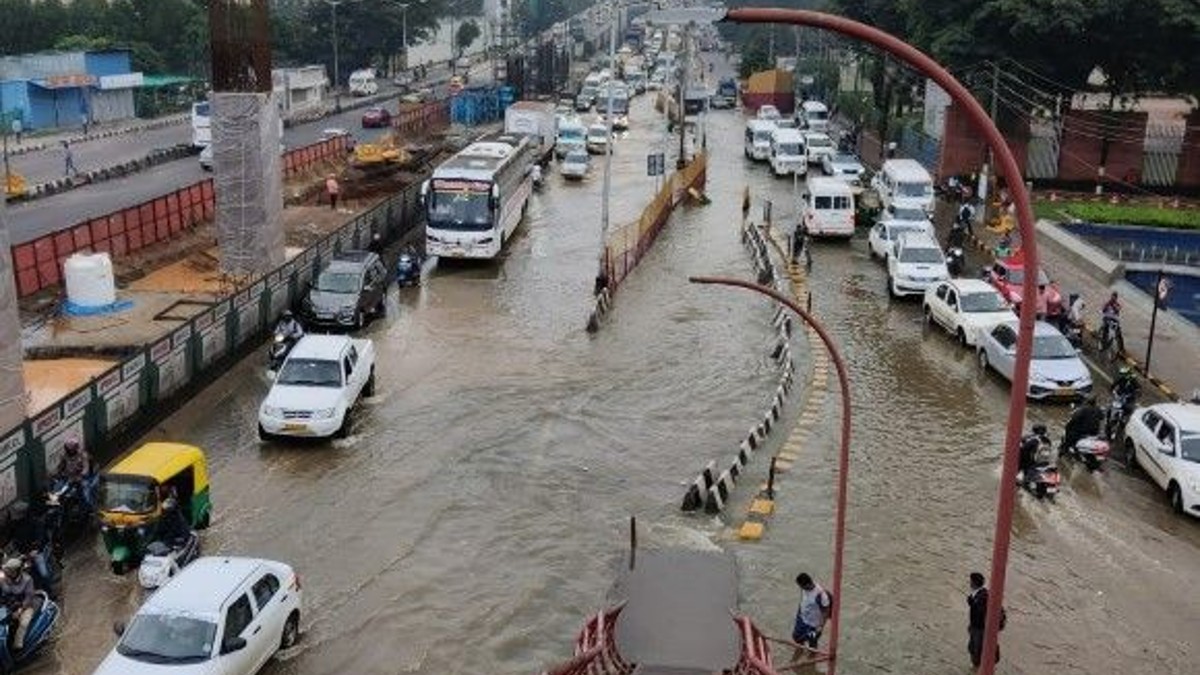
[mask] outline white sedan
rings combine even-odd
[[[923,304],[926,323],[940,325],[963,345],[973,347],[979,344],[979,336],[998,324],[1010,322],[1015,318],[1014,312],[998,291],[988,283],[978,279],[954,279],[941,282],[927,289]]]
[[[581,180],[586,177],[590,169],[590,156],[584,149],[571,149],[560,162],[560,173],[565,179],[572,180]]]
[[[886,259],[894,250],[894,244],[900,234],[915,232],[924,233],[933,239],[935,235],[934,226],[921,209],[896,209],[893,213],[880,220],[870,230],[868,236],[868,247],[870,256],[874,258]]]
[[[1076,399],[1087,396],[1092,390],[1093,384],[1090,373],[1073,346],[1056,328],[1047,323],[1040,321],[1035,324],[1029,382],[1026,396],[1031,399],[1041,400],[1055,398]],[[1016,320],[1000,324],[981,334],[977,351],[980,367],[985,371],[990,367],[1011,382],[1016,362],[1017,324]]]
[[[1125,449],[1135,457],[1137,463],[1167,494],[1175,511],[1200,518],[1200,405],[1184,403],[1165,403],[1135,410],[1125,428]]]
[[[845,153],[825,154],[821,161],[822,169],[825,175],[839,178],[855,186],[859,185],[865,169],[859,160],[854,155]]]
[[[307,335],[300,339],[289,353],[259,411],[258,433],[261,440],[271,440],[280,436],[323,437],[346,437],[350,432],[352,412],[360,397],[375,395],[374,345],[370,340],[334,335]]]
[[[276,652],[294,647],[299,637],[302,592],[299,577],[289,565],[264,559],[224,557],[204,557],[193,562],[148,598],[126,626],[115,626],[121,639],[92,675],[250,675],[259,671]]]

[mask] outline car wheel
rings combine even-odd
[[[923,322],[926,327],[929,327],[933,322],[931,309],[928,305],[924,305],[923,310]]]
[[[1127,438],[1124,444],[1125,456],[1125,460],[1128,470],[1132,471],[1136,471],[1137,467],[1136,456],[1136,448],[1132,440]]]
[[[281,651],[289,649],[295,646],[299,638],[299,612],[293,611],[288,617],[282,631],[279,648]]]
[[[989,362],[986,351],[981,348],[978,352],[978,358],[979,366],[982,371],[987,371],[989,366]]]
[[[128,570],[128,563],[125,561],[114,561],[116,560],[110,562],[110,569],[112,573],[119,576],[123,576]]]
[[[375,388],[376,383],[374,370],[372,369],[366,382],[363,388],[363,396],[369,397],[374,396],[376,387]]]
[[[272,434],[268,433],[260,423],[258,426],[258,437],[260,441],[268,442],[272,440],[273,438]]]
[[[968,344],[966,335],[964,330],[961,327],[957,329],[956,334],[957,339],[960,345],[965,347],[969,346]]]
[[[350,435],[352,426],[351,418],[352,418],[351,410],[347,409],[344,415],[342,423],[334,433],[334,439],[343,439]]]
[[[1184,512],[1182,496],[1180,486],[1173,481],[1168,485],[1168,494],[1173,512],[1181,514]]]
[[[377,317],[382,317],[386,316],[386,296],[381,296],[377,303],[374,313]]]
[[[900,296],[893,281],[889,275],[887,283],[888,287],[888,291],[889,297],[894,298],[899,298]]]
[[[363,311],[360,309],[355,312],[354,327],[357,330],[361,330],[365,325],[365,319]]]

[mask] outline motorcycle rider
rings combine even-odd
[[[304,335],[304,330],[302,325],[295,317],[290,309],[283,312],[280,319],[275,328],[275,332],[283,334],[285,338],[293,342],[299,341]]]
[[[163,515],[160,524],[160,540],[172,546],[184,544],[191,535],[192,531],[180,508],[176,496],[170,495],[162,503]]]
[[[33,610],[35,598],[33,579],[24,571],[22,561],[17,558],[10,558],[3,563],[3,573],[0,577],[0,600],[9,611],[10,621],[15,621],[16,625],[13,641],[13,649],[17,652],[23,650],[25,637],[33,617]]]
[[[1048,435],[1047,427],[1043,424],[1035,424],[1032,428],[1032,432],[1021,439],[1019,447],[1019,480],[1025,482],[1029,477],[1029,473],[1039,462],[1044,460],[1044,447],[1048,447],[1051,442]]]
[[[1107,343],[1111,336],[1111,331],[1114,325],[1120,323],[1120,318],[1121,306],[1117,292],[1113,291],[1110,297],[1101,308],[1102,322],[1102,331],[1101,336],[1102,342]]]
[[[1132,411],[1140,393],[1140,384],[1132,368],[1123,366],[1118,370],[1118,374],[1111,385],[1110,392],[1114,398],[1121,398],[1123,402],[1123,410],[1127,417]]]
[[[10,506],[10,530],[12,537],[11,542],[18,553],[30,561],[35,586],[52,595],[52,579],[48,561],[49,555],[49,541],[43,520],[30,513],[29,505],[21,500]]]
[[[1074,411],[1066,424],[1060,446],[1060,450],[1069,451],[1080,440],[1087,437],[1100,435],[1104,419],[1104,413],[1098,406],[1095,397],[1090,397]]]
[[[91,481],[92,473],[92,461],[88,453],[83,449],[77,437],[70,437],[64,443],[63,448],[64,452],[59,461],[54,474],[55,479],[66,481],[78,491],[84,503],[89,511],[94,510],[94,499]]]

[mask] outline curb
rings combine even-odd
[[[715,478],[715,461],[709,461],[689,487],[682,501],[681,510],[689,513],[702,509],[709,514],[718,514],[726,509],[729,497],[755,451],[760,449],[781,418],[784,403],[794,384],[795,361],[792,357],[790,341],[792,321],[780,307],[774,312],[771,322],[779,338],[769,356],[780,370],[773,396],[760,421],[748,430],[728,468]],[[742,239],[754,257],[754,265],[760,279],[767,275],[775,284],[779,281],[769,256],[765,255],[766,247],[756,227],[743,228]]]
[[[170,148],[155,150],[143,157],[108,167],[81,172],[71,177],[58,178],[31,186],[24,196],[9,198],[9,202],[28,202],[62,193],[80,187],[122,177],[158,165],[191,155],[195,153],[190,145],[178,145]]]
[[[141,124],[98,132],[85,135],[70,136],[66,138],[26,145],[9,151],[9,156],[14,157],[48,149],[60,144],[62,140],[66,140],[73,144],[158,129],[185,123],[190,120],[190,113],[182,113],[175,115],[154,119]]]

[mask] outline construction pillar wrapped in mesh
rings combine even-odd
[[[18,310],[14,271],[9,241],[6,205],[0,199],[0,438],[6,437],[7,433],[23,423],[26,412],[26,396],[23,372],[23,359],[20,335],[20,321]]]
[[[264,273],[284,262],[283,199],[281,169],[281,118],[273,93],[212,93],[212,128],[216,202],[216,221],[222,272],[241,278]]]

